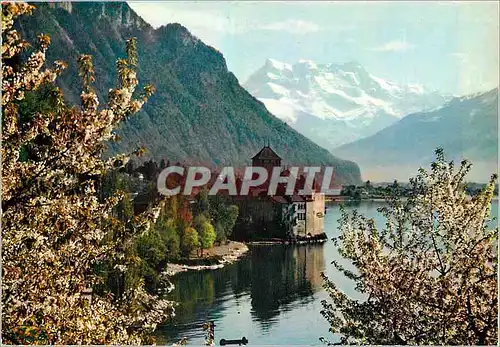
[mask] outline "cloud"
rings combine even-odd
[[[456,79],[456,84],[459,94],[470,94],[482,91],[490,90],[496,86],[498,86],[498,65],[486,65],[478,64],[477,56],[473,56],[475,52],[466,53],[460,52],[453,52],[448,54],[448,55],[457,68],[455,77]]]
[[[284,31],[295,34],[305,34],[310,33],[317,32],[321,30],[320,26],[312,22],[302,20],[291,19],[279,22],[275,22],[259,26],[261,30],[280,31]]]
[[[160,3],[154,7],[149,3],[130,2],[131,7],[150,23],[153,27],[157,27],[171,23],[179,23],[185,26],[191,31],[196,31],[201,32],[208,31],[220,33],[238,33],[246,31],[248,26],[253,23],[241,23],[229,16],[214,12],[215,11],[187,8],[180,8],[179,4]]]
[[[245,32],[254,24],[251,20],[245,21],[239,21],[223,13],[218,13],[212,10],[205,8],[190,6],[180,7],[184,4],[166,2],[153,4],[146,2],[130,2],[129,5],[150,24],[155,28],[172,23],[179,23],[184,26],[194,35],[200,39],[205,43],[219,49],[221,47],[226,35],[240,34]]]
[[[468,60],[468,54],[459,52],[453,52],[448,55],[455,59],[459,61],[465,62],[464,61]]]
[[[263,22],[256,17],[251,15],[251,10],[247,16],[237,15],[228,10],[216,11],[215,6],[208,6],[209,2],[206,4],[192,3],[182,4],[170,2],[152,4],[148,2],[136,2],[128,2],[132,8],[148,22],[154,27],[176,22],[186,26],[189,30],[202,39],[208,35],[225,35],[223,34],[235,35],[258,31],[272,31],[290,33],[296,35],[301,35],[323,31],[339,34],[354,30],[356,27],[352,25],[336,26],[329,26],[324,27],[314,22],[308,20],[295,18],[268,22]],[[252,2],[245,2],[246,5]]]
[[[371,48],[370,50],[374,51],[385,52],[402,52],[410,50],[416,47],[415,46],[415,45],[402,41],[390,41],[380,46]]]

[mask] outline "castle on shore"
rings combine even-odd
[[[248,239],[255,239],[278,238],[285,239],[304,239],[317,237],[324,234],[325,195],[319,191],[317,183],[313,182],[311,193],[306,195],[298,193],[304,188],[306,178],[300,173],[296,179],[296,184],[292,195],[286,193],[286,188],[285,184],[279,184],[274,195],[269,195],[268,190],[271,176],[274,169],[279,166],[281,172],[280,176],[292,176],[291,172],[287,168],[282,166],[282,158],[267,144],[252,159],[252,167],[264,167],[268,173],[267,181],[256,187],[251,187],[247,196],[241,196],[233,197],[233,202],[239,206],[238,226],[236,230],[245,231],[241,238]],[[236,183],[241,185],[241,179]]]

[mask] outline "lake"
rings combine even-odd
[[[296,246],[273,245],[269,246],[251,246],[248,255],[237,262],[215,271],[189,272],[176,275],[173,279],[176,288],[169,295],[170,299],[181,303],[176,310],[176,316],[157,330],[157,344],[162,345],[178,341],[183,337],[187,337],[190,344],[200,345],[204,344],[205,334],[201,327],[205,321],[213,320],[215,324],[215,340],[217,344],[222,339],[239,339],[245,336],[249,341],[248,345],[321,345],[319,337],[324,336],[330,339],[335,338],[328,330],[329,326],[321,315],[321,301],[327,297],[326,292],[322,289],[320,273],[324,271],[346,292],[353,297],[357,297],[351,282],[335,271],[329,261],[340,258],[331,240],[323,244],[316,244]],[[338,234],[338,220],[340,216],[339,204],[329,204],[325,220],[325,231],[330,238]],[[376,210],[385,202],[363,202],[358,206],[346,208],[350,210],[356,209],[368,217],[374,218],[378,225],[383,225],[384,220]],[[498,217],[498,200],[493,201],[492,215]]]

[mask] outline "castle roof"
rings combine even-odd
[[[298,195],[295,194],[291,196],[291,201],[294,202],[304,202],[305,200],[304,198]]]
[[[271,199],[274,202],[284,204],[288,204],[287,198],[286,200],[285,197],[281,196],[272,196]]]
[[[277,159],[281,160],[281,159],[269,146],[265,146],[251,159]]]

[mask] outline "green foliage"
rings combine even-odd
[[[136,245],[138,254],[143,262],[147,263],[149,267],[154,268],[156,271],[165,259],[167,253],[167,249],[163,239],[162,238],[159,231],[153,228],[150,232],[138,238]]]
[[[239,211],[237,205],[230,205],[228,200],[222,196],[212,196],[211,199],[211,210],[212,222],[214,226],[216,234],[217,235],[216,240],[220,242],[226,241],[232,234],[238,215]]]
[[[208,222],[209,224],[210,222],[210,221],[205,214],[199,214],[193,219],[192,226],[194,228],[199,232],[199,230],[201,230],[203,224]]]
[[[167,248],[168,256],[169,259],[171,259],[175,260],[179,258],[181,252],[180,245],[180,238],[179,234],[173,226],[168,226],[164,229],[165,237],[165,244]]]
[[[198,231],[200,241],[200,245],[202,249],[208,249],[212,247],[214,242],[216,239],[216,234],[213,225],[207,221],[203,223],[202,223],[199,229],[197,229]]]
[[[19,102],[19,111],[20,120],[23,124],[32,119],[33,116],[38,113],[44,113],[53,112],[63,106],[61,98],[61,90],[51,83],[45,83],[38,89],[34,91],[30,91],[25,94],[25,98]]]
[[[161,270],[161,266],[165,264],[167,253],[167,247],[159,232],[155,229],[152,229],[149,233],[142,236],[136,242],[137,253],[141,260],[141,275],[145,280],[146,288],[151,292],[155,292],[159,286],[160,280],[159,274]]]
[[[209,214],[211,209],[210,200],[208,193],[208,189],[205,187],[196,195],[195,202],[195,203],[193,207],[193,212],[195,215],[199,215],[203,214],[207,215]]]
[[[198,235],[197,231],[194,228],[188,227],[184,230],[184,232],[182,236],[182,241],[181,245],[182,253],[184,256],[189,257],[190,254],[200,246]]]
[[[119,192],[123,192],[123,197],[113,209],[114,215],[121,221],[126,222],[132,219],[134,215],[134,209],[131,194],[134,191],[132,179],[129,175],[123,173],[116,169],[112,169],[107,171],[100,181],[100,196],[102,200],[110,197]]]
[[[235,205],[231,205],[227,206],[221,206],[220,209],[215,212],[214,223],[217,237],[217,241],[225,241],[232,235],[233,229],[237,219],[238,215],[238,207]]]
[[[365,188],[368,190],[366,191],[370,191],[373,187],[370,181],[371,180],[367,180],[365,183]]]

